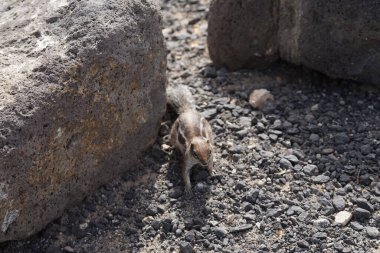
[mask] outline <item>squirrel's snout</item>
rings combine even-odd
[[[208,166],[208,162],[206,161],[200,161],[201,166],[205,167]]]

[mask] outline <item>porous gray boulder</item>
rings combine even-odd
[[[41,230],[46,224],[59,216],[66,207],[81,200],[100,185],[123,172],[132,169],[141,153],[153,143],[157,134],[160,120],[165,110],[165,86],[166,54],[161,29],[161,19],[155,2],[150,0],[44,1],[7,1],[0,2],[0,242],[23,238]]]
[[[321,1],[305,0],[300,1],[292,0],[281,1],[279,12],[279,41],[281,58],[296,64],[300,64],[324,73],[331,77],[349,79],[380,84],[380,5],[378,1],[374,0],[363,1],[359,0],[351,0],[343,2],[336,0]]]
[[[272,0],[245,0],[241,1],[231,0],[215,0],[211,2],[209,15],[207,43],[210,56],[213,62],[217,67],[221,67],[225,66],[232,70],[236,70],[240,68],[249,68],[264,67],[276,60],[278,57],[278,45],[277,34],[272,31],[277,31],[277,16],[275,15],[276,9]]]
[[[311,0],[267,0],[244,0],[240,1],[228,0],[213,0],[210,9],[208,44],[211,58],[217,67],[225,66],[233,70],[241,68],[250,68],[273,62],[279,57],[284,60],[314,69],[334,78],[341,78],[373,83],[380,83],[380,22],[380,4],[374,0],[365,1],[357,0],[351,0],[343,3],[338,0],[317,1]],[[251,58],[252,55],[261,55],[267,50],[271,53],[269,57]],[[235,51],[239,46],[241,51]],[[227,24],[228,20],[233,22]]]

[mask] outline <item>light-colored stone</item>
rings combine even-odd
[[[378,229],[379,228],[373,227],[366,227],[366,231],[367,235],[371,238],[375,238],[374,239],[379,237],[380,233]]]
[[[80,1],[44,1],[40,0],[22,1],[5,0],[0,2],[0,224],[0,242],[24,238],[44,228],[46,224],[60,216],[65,208],[78,202],[102,184],[124,172],[133,168],[142,152],[152,144],[156,138],[160,120],[165,111],[165,86],[166,54],[161,28],[161,20],[156,3],[150,0]]]
[[[351,213],[347,211],[342,211],[338,212],[335,216],[335,223],[339,224],[343,226],[347,225],[350,221],[352,217],[352,213]]]
[[[249,98],[249,102],[252,107],[256,109],[261,109],[265,107],[268,103],[274,100],[274,98],[272,94],[268,90],[264,89],[255,89],[257,90],[253,90]]]
[[[316,104],[312,106],[310,110],[314,112],[319,110],[319,104]]]

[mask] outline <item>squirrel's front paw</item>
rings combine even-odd
[[[184,190],[186,196],[189,196],[193,194],[192,190],[190,186],[186,186]]]

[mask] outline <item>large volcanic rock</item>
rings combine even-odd
[[[357,0],[342,1],[336,0],[317,1],[313,0],[270,0],[266,1],[260,0],[213,0],[210,9],[208,42],[211,59],[217,67],[225,66],[233,70],[241,68],[249,68],[263,66],[280,58],[296,64],[301,64],[324,73],[335,78],[343,78],[380,84],[380,4],[374,0],[365,1]]]
[[[277,34],[273,31],[277,31],[277,17],[275,14],[275,10],[273,1],[267,0],[245,0],[241,1],[233,0],[216,0],[211,3],[208,27],[208,45],[210,56],[214,64],[218,67],[226,66],[231,69],[235,70],[243,67],[248,68],[264,67],[278,58]]]
[[[154,2],[145,0],[47,1],[38,0],[28,1],[17,1],[5,0],[0,3],[0,241],[23,238],[41,229],[50,221],[59,216],[67,206],[80,200],[101,184],[124,171],[132,169],[142,151],[154,142],[161,117],[165,110],[165,83],[166,55],[161,29],[161,20]]]

